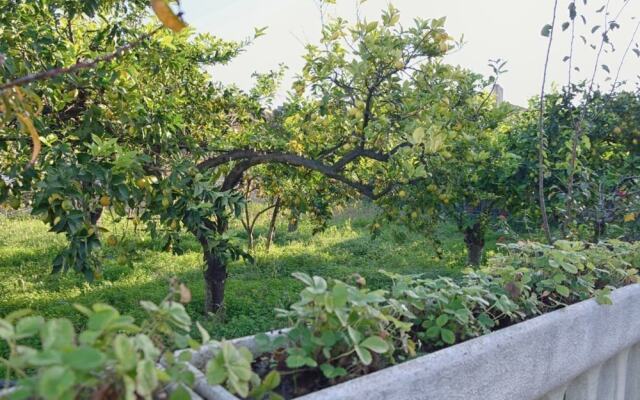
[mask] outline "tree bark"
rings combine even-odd
[[[204,314],[214,313],[218,312],[222,307],[224,300],[225,283],[227,276],[227,271],[225,263],[217,255],[213,254],[210,250],[203,248],[204,252],[204,260],[206,264],[206,268],[204,271],[205,291]]]
[[[223,258],[213,252],[209,244],[209,239],[204,232],[197,230],[193,230],[192,232],[200,243],[203,250],[203,259],[206,266],[203,272],[205,285],[204,284],[205,291],[204,314],[215,313],[219,311],[222,307],[224,302],[224,297],[225,283],[228,275],[226,263]],[[227,228],[226,224],[221,224],[217,230],[218,234],[222,234]],[[206,220],[202,222],[209,228],[212,228],[211,221]]]
[[[485,228],[479,223],[477,223],[472,226],[464,229],[464,240],[467,248],[468,260],[468,265],[478,266],[481,264],[485,242]]]
[[[251,219],[249,213],[249,206],[248,201],[244,208],[245,214],[244,219],[245,217],[245,219],[242,223],[246,231],[248,239],[248,246],[250,250],[253,250],[254,246],[254,226],[251,222]]]
[[[274,209],[270,223],[269,229],[267,237],[266,247],[266,251],[268,252],[273,241],[275,237],[276,227],[277,218],[280,210],[281,202],[281,198],[277,196]]]

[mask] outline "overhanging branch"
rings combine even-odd
[[[24,76],[0,85],[0,91],[28,84],[36,81],[54,78],[61,75],[73,73],[79,70],[93,68],[102,62],[107,62],[115,59],[121,56],[130,50],[136,47],[157,33],[163,27],[159,27],[149,33],[144,35],[135,41],[117,48],[114,52],[102,55],[92,60],[82,61],[67,67],[55,68]]]

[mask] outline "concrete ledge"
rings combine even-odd
[[[214,344],[209,344],[211,345],[202,346],[199,350],[195,351],[189,349],[178,351],[175,354],[177,358],[182,352],[192,352],[192,357],[190,363],[192,365],[199,370],[204,371],[207,362],[213,357],[214,353],[218,346]],[[248,336],[229,340],[230,342],[239,347],[247,347],[256,357],[260,353],[254,339],[254,336]],[[277,337],[286,335],[290,329],[285,329],[277,330],[265,333],[272,340]]]
[[[597,304],[595,300],[588,300],[463,343],[300,398],[300,400],[443,400],[514,400],[563,399],[568,386],[576,389],[583,380],[598,387],[596,397],[582,397],[597,399],[623,399],[640,397],[640,363],[627,357],[631,347],[640,348],[640,285],[632,285],[613,291],[612,296],[613,305],[604,306]],[[196,392],[208,400],[227,400],[229,394],[218,391],[206,394],[196,388]],[[193,360],[202,365],[214,349],[206,348],[197,353]],[[233,342],[255,349],[252,338],[246,337]],[[599,372],[615,364],[617,373]],[[277,335],[283,332],[275,332],[270,335]]]

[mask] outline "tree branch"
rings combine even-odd
[[[121,46],[111,53],[100,56],[92,60],[82,61],[67,67],[56,68],[24,76],[0,85],[0,91],[1,91],[28,84],[37,81],[54,78],[61,75],[73,73],[79,70],[93,68],[102,62],[107,62],[115,59],[121,56],[130,50],[136,47],[157,33],[163,27],[161,26],[149,33],[144,35],[134,42]]]
[[[354,189],[365,196],[375,199],[374,188],[370,185],[354,181],[342,175],[338,169],[334,166],[293,154],[277,152],[266,152],[250,150],[236,150],[214,158],[206,160],[198,165],[199,170],[204,170],[217,167],[235,161],[242,161],[233,168],[226,178],[223,184],[223,190],[229,190],[236,186],[240,181],[244,172],[254,166],[267,163],[277,163],[300,167],[315,171],[335,180],[341,182]]]
[[[545,153],[544,109],[545,95],[545,90],[548,68],[554,33],[556,23],[558,0],[555,0],[554,4],[552,21],[547,48],[542,83],[539,108],[538,131],[538,187],[539,203],[542,221],[542,226],[547,240],[550,244],[553,243],[548,220],[544,189],[545,169],[544,165]]]

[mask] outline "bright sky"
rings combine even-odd
[[[414,17],[428,18],[447,17],[446,27],[450,34],[458,39],[463,33],[467,44],[458,52],[448,57],[448,62],[461,65],[480,73],[490,73],[487,64],[489,59],[501,58],[508,61],[508,73],[502,78],[506,101],[525,106],[527,99],[539,93],[547,41],[540,33],[543,26],[551,21],[554,0],[392,0],[393,4],[401,11],[403,24],[409,25]],[[209,32],[226,39],[241,39],[252,35],[254,27],[269,26],[267,33],[230,64],[213,70],[214,78],[226,83],[233,83],[244,89],[252,87],[252,72],[266,72],[283,63],[290,67],[285,83],[284,93],[303,64],[302,57],[305,43],[317,43],[320,36],[320,13],[315,0],[181,0],[186,20],[200,32]],[[578,23],[577,33],[584,34],[589,43],[585,45],[580,38],[576,38],[576,64],[582,69],[582,74],[574,73],[574,79],[590,77],[593,72],[597,52],[591,49],[588,44],[599,44],[602,27],[593,35],[590,29],[596,25],[604,25],[604,12],[598,14],[594,12],[608,0],[588,0],[587,24]],[[624,53],[640,20],[640,0],[626,0],[628,4],[623,10],[618,21],[622,28],[611,33],[611,40],[617,51],[604,53],[598,65],[607,64],[614,79]],[[557,36],[554,43],[549,78],[550,83],[567,83],[568,69],[562,58],[569,53],[570,29],[563,33],[558,26],[568,20],[568,0],[559,0]],[[620,76],[635,86],[640,69],[640,58],[632,51],[628,51]],[[362,5],[360,14],[370,20],[378,19],[382,9],[386,8],[388,0],[368,0]],[[329,14],[355,19],[356,0],[338,0],[338,6],[329,8]],[[609,20],[618,14],[625,0],[609,0]],[[596,80],[604,85],[607,74],[599,65]],[[582,0],[575,0],[579,7],[584,7]],[[633,42],[640,42],[640,31]]]

